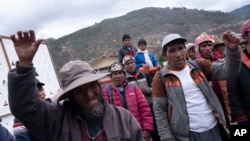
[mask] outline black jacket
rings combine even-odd
[[[230,106],[232,113],[232,119],[238,122],[243,122],[250,121],[250,76],[250,55],[245,49],[242,53],[242,57],[241,68],[239,73],[238,76],[227,80],[227,86],[229,101]]]

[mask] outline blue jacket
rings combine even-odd
[[[143,53],[141,52],[137,52],[134,57],[136,62],[136,67],[138,70],[141,66],[142,68],[142,64],[145,64],[145,58]],[[149,57],[154,67],[158,65],[159,63],[156,58],[155,58],[153,53],[149,52],[148,53]]]
[[[0,124],[0,141],[15,141],[15,140],[12,134],[4,127]]]

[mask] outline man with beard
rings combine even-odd
[[[141,141],[143,140],[141,127],[131,113],[124,109],[111,105],[107,104],[102,96],[102,92],[100,84],[98,82],[99,79],[107,75],[108,74],[97,74],[90,65],[86,62],[78,60],[70,61],[61,68],[58,74],[59,81],[62,88],[58,94],[59,96],[56,104],[51,104],[43,101],[38,98],[38,92],[35,79],[36,73],[32,63],[34,57],[42,40],[40,39],[36,40],[34,31],[30,30],[31,31],[20,32],[22,31],[17,32],[17,38],[13,35],[11,35],[11,40],[13,41],[17,55],[19,60],[16,65],[16,69],[11,70],[8,75],[8,85],[10,109],[14,116],[18,118],[28,129],[45,141],[57,141],[61,140],[66,141],[88,141],[92,140],[101,141],[118,141],[122,140]]]

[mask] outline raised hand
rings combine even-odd
[[[28,30],[30,31],[18,31],[17,34],[17,39],[15,35],[11,35],[10,37],[14,44],[15,49],[18,57],[19,59],[19,65],[23,66],[24,67],[28,67],[32,66],[32,62],[35,55],[41,42],[42,42],[42,39],[40,39],[36,40],[35,33],[33,30]]]
[[[222,36],[223,41],[226,47],[230,48],[231,49],[237,49],[240,42],[240,36],[234,32],[233,32],[229,30],[225,32],[224,32]]]

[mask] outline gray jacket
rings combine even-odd
[[[187,109],[183,91],[181,85],[169,87],[167,88],[163,86],[161,81],[160,72],[157,72],[154,78],[153,83],[153,107],[156,119],[158,130],[160,136],[162,141],[190,141],[189,136],[189,122]],[[240,67],[240,48],[237,50],[232,50],[226,49],[226,55],[225,62],[211,62],[207,60],[197,60],[202,69],[202,73],[193,66],[189,64],[190,70],[190,74],[205,96],[217,120],[224,128],[228,133],[229,131],[226,127],[225,117],[220,103],[214,92],[209,84],[207,80],[223,80],[235,76],[239,73]],[[164,67],[162,71],[163,75],[170,84],[175,84],[172,82],[180,81],[177,76],[169,73],[167,67]]]
[[[82,141],[83,139],[81,129],[81,125],[77,119],[71,107],[71,103],[66,101],[62,104],[52,104],[45,102],[41,101],[38,97],[35,81],[36,72],[34,67],[28,68],[23,68],[17,64],[17,70],[11,70],[8,75],[8,83],[9,99],[10,109],[14,116],[18,118],[26,127],[41,138],[46,141]],[[143,140],[141,127],[131,113],[124,109],[108,104],[104,101],[105,109],[105,113],[103,121],[103,125],[107,140],[112,141],[121,141],[125,140],[136,141],[141,141]]]

